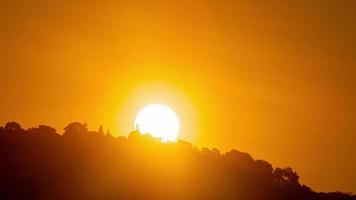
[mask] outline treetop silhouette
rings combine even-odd
[[[273,168],[271,164],[263,160],[254,160],[250,154],[234,150],[222,154],[218,149],[198,148],[189,143],[184,141],[161,143],[159,139],[140,134],[137,130],[130,133],[128,137],[113,137],[110,133],[104,134],[103,127],[99,127],[98,131],[89,131],[85,123],[74,122],[69,124],[65,127],[63,135],[57,133],[54,128],[44,125],[24,130],[17,122],[10,122],[0,129],[0,199],[146,199],[187,199],[202,200],[213,199],[280,200],[284,199],[295,200],[305,199],[312,200],[356,200],[355,195],[340,192],[322,193],[315,192],[308,187],[300,183],[298,174],[290,168]]]

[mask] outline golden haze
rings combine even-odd
[[[201,146],[216,147],[225,150],[233,148],[249,152],[257,158],[263,158],[278,166],[291,166],[299,173],[303,182],[318,190],[339,190],[356,192],[356,160],[352,158],[356,150],[354,143],[356,126],[355,66],[356,4],[352,1],[273,1],[269,3],[258,1],[148,1],[133,2],[129,1],[47,1],[25,0],[12,1],[0,0],[1,25],[0,36],[1,49],[0,78],[1,95],[0,108],[0,123],[16,120],[26,127],[31,127],[41,123],[50,125],[60,130],[71,121],[87,122],[90,129],[95,129],[101,124],[117,135],[125,135],[131,130],[134,117],[140,108],[150,103],[161,103],[169,106],[176,111],[181,121],[180,138]]]

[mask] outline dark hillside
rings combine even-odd
[[[222,154],[216,149],[199,149],[186,142],[180,141],[176,143],[162,143],[158,140],[147,135],[142,135],[137,132],[132,132],[128,138],[123,137],[115,138],[100,131],[96,132],[88,131],[85,125],[78,123],[72,123],[67,126],[63,135],[58,134],[55,129],[45,126],[23,130],[19,124],[12,122],[0,128],[0,199],[49,199],[53,200],[74,199],[171,199],[184,199],[205,200],[209,199],[272,200],[286,199],[291,200],[303,199],[307,200],[355,200],[356,196],[343,193],[316,193],[306,186],[299,183],[297,173],[290,168],[273,168],[271,164],[266,161],[253,159],[249,154],[233,150]]]

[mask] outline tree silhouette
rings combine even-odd
[[[56,129],[53,128],[45,125],[39,125],[38,128],[31,128],[27,130],[28,133],[35,134],[51,135],[55,135],[57,134]]]
[[[356,196],[351,194],[338,192],[324,193],[316,193],[308,187],[299,183],[299,176],[290,168],[273,168],[269,162],[262,160],[254,160],[249,154],[235,150],[223,153],[216,149],[202,148],[200,149],[185,141],[179,141],[175,143],[161,143],[159,139],[152,137],[148,134],[143,135],[137,130],[130,133],[128,137],[113,138],[109,133],[104,136],[102,127],[97,131],[88,131],[86,124],[74,122],[65,127],[65,131],[63,135],[58,134],[54,128],[42,125],[24,131],[17,122],[10,122],[0,129],[0,199],[49,199],[53,200],[72,199],[101,199],[112,200],[116,199],[149,200],[180,200],[230,200],[234,199],[251,200],[356,200]]]
[[[5,126],[4,128],[7,130],[16,131],[22,131],[23,129],[22,130],[21,125],[16,122],[8,122]]]
[[[299,177],[296,172],[295,172],[289,167],[283,169],[279,168],[276,168],[273,172],[274,178],[275,183],[280,186],[289,185],[299,185]]]
[[[104,136],[104,134],[105,134],[102,126],[100,126],[98,130],[98,134],[101,134],[99,135]]]
[[[87,126],[86,124],[82,124],[78,122],[73,122],[69,124],[63,129],[65,130],[64,135],[75,135],[84,134],[88,132]]]

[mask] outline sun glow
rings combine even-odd
[[[178,135],[179,131],[179,122],[178,118],[176,114],[173,110],[166,106],[159,104],[152,104],[147,106],[140,110],[136,117],[135,122],[135,128],[143,134],[147,133],[155,137],[162,138],[162,141],[166,142],[169,141],[175,141]]]

